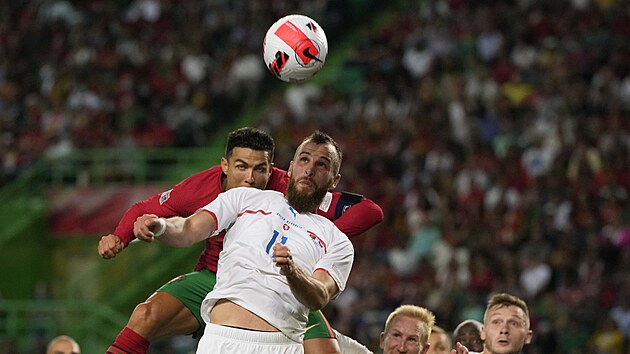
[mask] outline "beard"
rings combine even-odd
[[[304,191],[297,191],[295,179],[291,178],[288,185],[286,195],[289,205],[295,209],[298,213],[315,212],[323,200],[328,190],[328,187],[321,187],[315,184],[315,190],[311,193]]]

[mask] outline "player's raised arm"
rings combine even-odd
[[[188,217],[182,217],[160,218],[152,214],[146,214],[138,218],[134,224],[134,234],[138,239],[149,242],[159,238],[160,241],[170,246],[177,247],[188,247],[196,243],[205,239],[216,230],[216,220],[213,214],[204,211],[200,211]]]
[[[160,217],[189,216],[215,198],[219,191],[212,186],[220,186],[220,179],[222,175],[222,170],[220,164],[195,174],[178,183],[170,189],[133,204],[123,215],[114,232],[102,237],[99,243],[98,250],[100,256],[105,259],[113,258],[130,244],[134,239],[134,224],[137,218],[145,214],[153,214]]]

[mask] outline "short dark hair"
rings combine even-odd
[[[337,175],[339,172],[343,156],[341,149],[335,140],[327,134],[321,131],[317,130],[312,133],[312,134],[305,138],[299,146],[298,149],[305,143],[312,142],[318,145],[327,144],[331,144],[334,148],[337,157],[336,161],[332,161],[333,171]]]
[[[247,148],[259,151],[265,151],[269,153],[269,158],[270,162],[273,161],[275,149],[275,143],[272,137],[266,131],[251,127],[244,127],[235,130],[229,133],[226,144],[225,157],[229,159],[233,152],[234,148],[240,147],[241,148]]]

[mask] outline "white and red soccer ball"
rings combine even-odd
[[[288,82],[300,82],[308,79],[318,72],[323,66],[328,52],[328,43],[324,31],[318,23],[307,16],[294,14],[283,17],[274,23],[266,33],[263,43],[263,58],[268,69],[280,80]]]

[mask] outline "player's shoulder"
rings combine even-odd
[[[178,184],[191,184],[212,183],[220,183],[220,179],[223,173],[220,164],[194,174],[188,177]]]
[[[176,184],[172,189],[162,193],[160,199],[160,203],[164,203],[168,200],[177,200],[179,204],[183,203],[189,205],[197,205],[198,202],[204,205],[215,198],[218,194],[222,192],[222,186],[221,182],[222,170],[218,165],[202,171],[201,171],[190,176]]]
[[[331,219],[323,215],[315,213],[309,213],[309,214],[314,222],[318,224],[323,228],[327,230],[336,232],[338,231],[342,233],[334,223]]]
[[[262,190],[257,188],[249,187],[236,187],[229,190],[224,193],[237,195],[243,195],[254,198],[256,197],[265,198],[284,198],[284,194],[280,192],[273,190]]]

